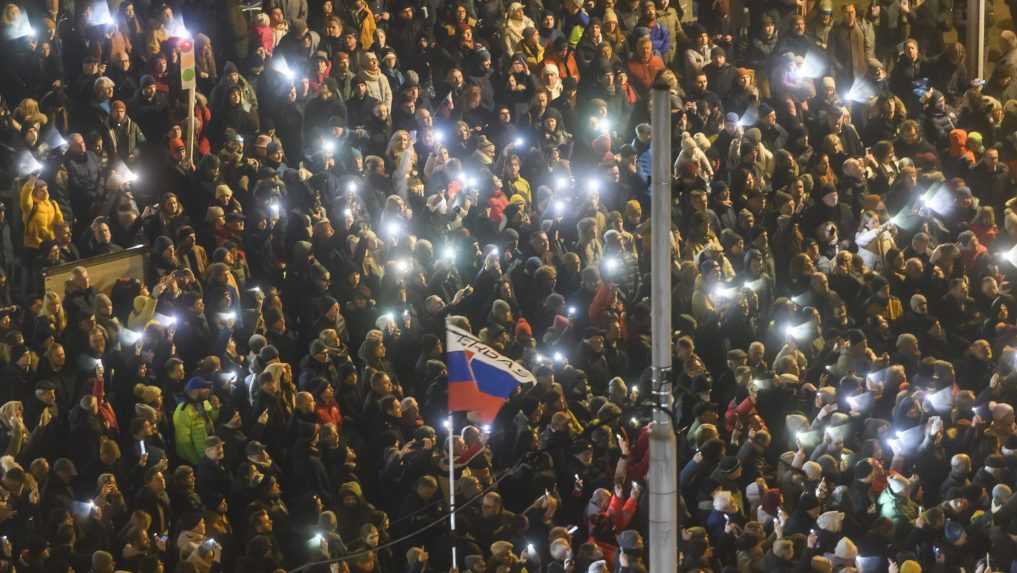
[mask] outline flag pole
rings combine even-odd
[[[451,544],[451,554],[452,560],[451,567],[456,569],[457,565],[456,529],[455,502],[455,470],[454,447],[454,426],[453,417],[450,411],[447,422],[448,428],[448,441],[449,475],[449,497]]]
[[[187,150],[188,154],[188,158],[192,166],[194,165],[194,157],[195,135],[196,130],[195,117],[196,93],[196,88],[192,86],[188,91],[188,102],[189,124],[188,145]]]

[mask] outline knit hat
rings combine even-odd
[[[997,484],[992,489],[992,500],[991,511],[995,514],[1013,494],[1012,489],[1005,484]]]
[[[407,550],[406,555],[406,559],[407,563],[411,565],[415,565],[420,562],[425,552],[423,548],[417,547],[412,547]]]
[[[815,573],[833,573],[833,565],[829,559],[822,556],[818,555],[811,558],[811,570]]]
[[[903,562],[899,568],[899,573],[922,573],[922,568],[920,564],[916,561],[912,560],[908,560]]]
[[[889,487],[892,493],[896,495],[902,495],[907,492],[910,486],[910,482],[905,478],[897,473],[888,477],[887,479]]]
[[[515,332],[515,336],[518,337],[522,335],[532,338],[533,334],[532,328],[528,321],[524,318],[520,318],[516,323]]]
[[[802,468],[808,480],[812,481],[821,479],[823,472],[822,466],[818,463],[814,461],[809,461],[804,464]]]
[[[206,389],[210,388],[210,384],[206,381],[201,378],[197,377],[192,377],[186,384],[185,391],[189,391],[188,392],[201,389]]]
[[[569,542],[565,539],[558,538],[551,543],[549,550],[551,557],[557,560],[564,561],[569,555],[571,548]]]
[[[267,345],[261,349],[258,356],[258,360],[264,365],[273,360],[279,358],[279,351],[275,346],[271,345]]]
[[[746,499],[753,505],[759,504],[765,491],[759,484],[760,483],[754,481],[746,487]]]
[[[845,518],[845,513],[838,511],[827,511],[819,516],[817,520],[817,525],[822,529],[834,533],[840,532]]]
[[[1013,416],[1014,412],[1013,407],[1005,403],[993,403],[991,406],[992,419],[995,421],[1000,421],[1009,416]]]
[[[852,561],[858,556],[858,551],[856,546],[853,541],[846,537],[843,537],[837,544],[835,550],[835,556],[839,559],[847,561]]]
[[[513,550],[514,546],[511,542],[505,541],[496,541],[490,545],[490,552],[493,558],[502,558],[504,557]]]
[[[621,532],[618,536],[618,544],[620,549],[628,551],[633,551],[640,548],[640,534],[635,529],[629,529]]]
[[[956,544],[965,533],[964,527],[960,522],[950,519],[948,519],[945,524],[944,529],[944,536],[947,541],[952,544]]]

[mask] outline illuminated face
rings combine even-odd
[[[909,41],[905,45],[904,54],[912,61],[917,61],[918,57],[918,46],[916,42]]]
[[[844,9],[844,21],[847,26],[853,26],[856,21],[856,10],[854,6],[849,4]]]

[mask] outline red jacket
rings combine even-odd
[[[640,95],[646,95],[652,87],[657,75],[666,67],[663,61],[658,55],[653,54],[648,62],[642,62],[634,58],[628,62],[627,66],[630,83]]]
[[[607,510],[588,517],[588,530],[590,534],[589,541],[595,543],[601,550],[608,565],[609,570],[614,570],[618,548],[615,541],[617,534],[626,529],[633,519],[638,508],[637,498],[630,497],[624,501],[613,494]],[[606,539],[606,535],[596,536],[592,533],[598,530],[604,531],[609,525],[611,530],[610,540]]]
[[[318,419],[321,424],[334,424],[338,430],[342,428],[343,419],[339,409],[338,404],[334,402],[329,405],[323,404],[319,402],[316,407],[315,412]]]
[[[574,56],[570,51],[564,59],[553,55],[546,55],[540,65],[540,69],[549,64],[551,64],[557,67],[561,78],[572,77],[579,81],[580,77],[579,73],[579,69]]]
[[[492,194],[488,201],[488,207],[490,208],[489,217],[494,222],[499,223],[504,219],[504,212],[509,203],[508,199],[503,192],[499,190]]]

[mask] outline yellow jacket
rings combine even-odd
[[[506,180],[510,193],[508,193],[510,197],[517,194],[523,197],[523,198],[527,204],[532,203],[532,192],[531,187],[528,181],[522,177],[519,177],[513,180]]]
[[[63,216],[58,204],[49,198],[48,191],[43,201],[36,201],[33,197],[33,192],[37,179],[30,176],[22,185],[20,192],[20,205],[24,234],[24,246],[31,248],[39,248],[42,243],[55,238],[54,225],[63,222]]]
[[[366,6],[362,12],[354,14],[355,24],[359,31],[359,39],[362,49],[368,50],[374,45],[374,35],[377,28],[376,21],[373,12]]]
[[[518,52],[523,53],[526,59],[526,62],[531,71],[535,73],[538,72],[538,65],[543,61],[544,55],[544,49],[539,43],[534,47],[525,41],[519,44]]]

